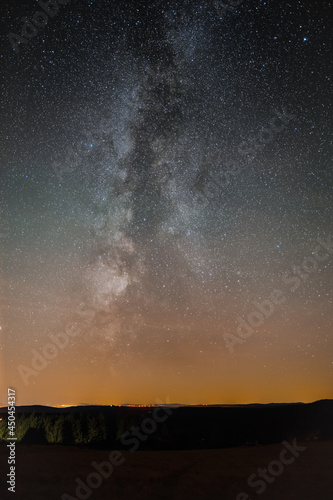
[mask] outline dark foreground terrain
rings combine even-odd
[[[198,407],[184,406],[139,407],[82,406],[66,408],[57,408],[41,406],[16,407],[16,420],[15,433],[18,443],[23,444],[77,445],[108,450],[119,449],[130,451],[142,450],[167,450],[218,449],[244,445],[250,443],[265,445],[278,443],[295,438],[299,441],[324,441],[333,439],[333,400],[323,400],[308,404],[287,404],[228,406],[202,406]],[[7,426],[7,408],[0,408],[0,441],[6,441],[9,436]]]
[[[19,500],[46,500],[61,499],[65,492],[71,495],[63,498],[85,498],[105,500],[227,500],[246,500],[259,498],[262,500],[333,500],[333,440],[321,442],[300,442],[296,444],[306,447],[292,463],[284,466],[284,470],[271,482],[262,494],[255,493],[260,487],[250,487],[247,483],[248,477],[260,468],[266,468],[274,460],[278,460],[284,445],[279,444],[209,450],[173,450],[121,452],[124,461],[122,465],[117,466],[109,477],[102,480],[101,485],[90,493],[81,491],[81,496],[77,497],[75,492],[77,476],[86,481],[87,476],[95,470],[91,464],[94,460],[98,463],[108,460],[110,452],[106,450],[100,450],[67,446],[17,445],[16,494],[6,492],[4,477],[7,470],[7,449],[5,445],[0,445],[0,499],[12,498]],[[244,495],[237,496],[242,492],[247,492],[248,496]]]
[[[9,492],[6,485],[9,463],[7,408],[0,409],[0,500],[11,498],[19,500],[98,500],[254,500],[333,500],[333,400],[323,400],[311,404],[263,405],[192,407],[129,407],[85,406],[67,408],[39,407],[17,407],[15,414],[16,458],[16,493]]]

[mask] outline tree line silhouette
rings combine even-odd
[[[165,421],[157,423],[153,432],[147,432],[144,422],[151,419],[154,410],[147,408],[109,407],[79,407],[59,410],[45,407],[17,408],[15,436],[18,442],[26,444],[74,445],[110,449],[128,449],[132,435],[144,435],[140,442],[140,449],[180,449],[221,448],[251,444],[270,444],[295,439],[309,441],[333,439],[333,400],[323,400],[311,404],[265,405],[252,405],[241,407],[185,407],[173,408],[172,413]],[[0,442],[6,442],[8,435],[6,412],[4,408],[0,422]],[[126,439],[121,438],[126,435]]]

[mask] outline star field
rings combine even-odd
[[[99,403],[150,402],[169,394],[170,400],[182,403],[234,403],[309,400],[332,397],[332,110],[331,27],[328,20],[330,3],[244,1],[225,11],[215,2],[185,1],[110,3],[84,0],[63,5],[32,38],[13,47],[7,33],[21,34],[23,16],[31,20],[38,6],[30,2],[1,2],[1,205],[2,300],[0,341],[6,380],[20,388],[21,403]],[[39,374],[30,375],[25,384],[17,366],[32,367],[33,349],[40,353],[54,334],[79,331]],[[263,302],[277,289],[285,300],[275,304],[273,313],[253,327],[247,338],[238,337],[237,328]],[[317,246],[326,259],[312,260]],[[239,338],[230,350],[230,335]]]

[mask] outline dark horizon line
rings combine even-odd
[[[55,408],[64,409],[82,407],[127,407],[139,408],[160,407],[168,407],[172,406],[183,407],[235,407],[258,406],[290,405],[303,405],[312,404],[320,402],[333,402],[333,399],[325,398],[326,399],[315,400],[307,403],[299,401],[297,402],[287,402],[254,403],[245,403],[233,404],[215,403],[211,404],[201,403],[192,404],[172,403],[158,404],[160,403],[144,404],[131,403],[117,404],[90,404],[84,403],[69,405],[58,405],[36,404],[30,404],[16,405],[16,409],[27,407],[36,407]],[[0,405],[0,409],[6,409],[8,405],[4,406]]]

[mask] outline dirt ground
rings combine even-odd
[[[243,447],[215,450],[168,451],[137,451],[133,453],[126,451],[121,452],[124,462],[116,467],[107,479],[97,475],[90,476],[91,489],[76,491],[78,476],[86,483],[87,476],[96,471],[92,465],[92,461],[100,462],[109,460],[110,451],[106,451],[57,446],[17,445],[16,454],[16,494],[7,491],[6,478],[9,468],[7,462],[8,450],[4,445],[0,445],[0,499],[28,500],[79,499],[105,500],[252,500],[258,497],[262,500],[333,500],[333,441],[309,443],[296,443],[306,447],[292,463],[284,466],[284,470],[274,477],[269,475],[270,483],[265,482],[266,488],[264,492],[258,494],[259,486],[252,487],[247,484],[248,477],[260,468],[266,468],[273,461],[279,460],[279,454],[283,448],[282,444],[252,447]]]

